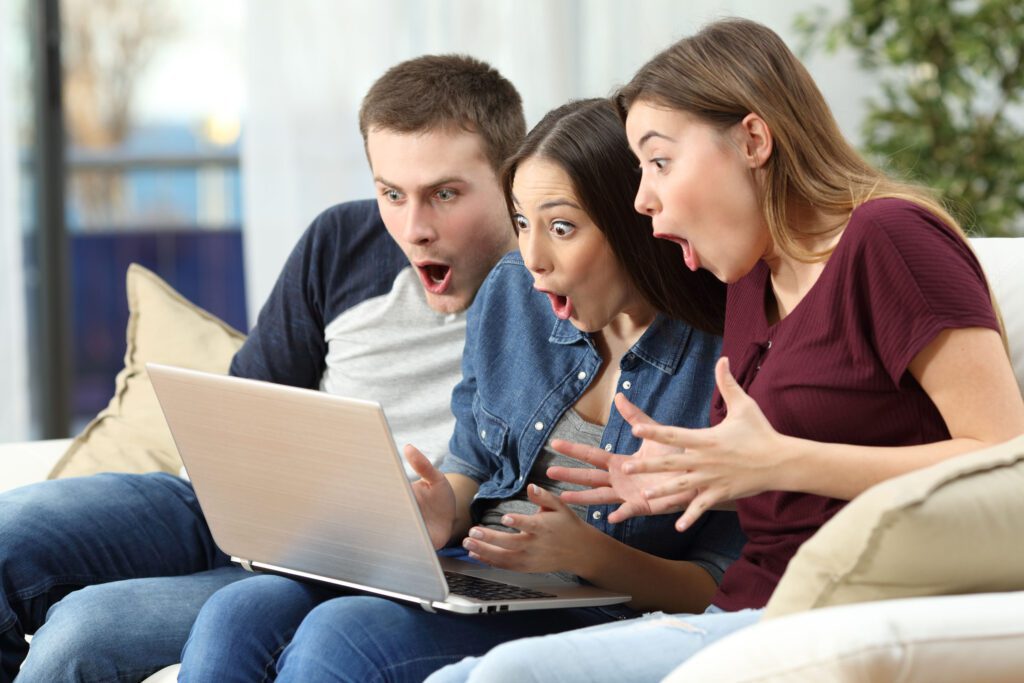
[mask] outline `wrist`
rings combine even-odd
[[[581,521],[582,530],[577,536],[577,543],[573,543],[567,556],[564,570],[593,583],[601,568],[605,564],[605,558],[611,537],[595,528],[585,522]]]
[[[770,490],[789,491],[806,491],[808,471],[813,477],[813,467],[808,464],[813,458],[814,448],[812,448],[813,442],[795,437],[780,435],[776,449],[777,457],[776,465],[772,468],[775,480]]]

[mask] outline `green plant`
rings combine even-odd
[[[805,39],[804,50],[853,48],[863,69],[877,75],[881,96],[867,100],[867,113],[863,126],[863,152],[892,173],[933,187],[970,232],[992,235],[1020,234],[1024,225],[1024,3],[1020,0],[849,0],[847,16],[834,20],[824,8],[798,17],[796,27]]]

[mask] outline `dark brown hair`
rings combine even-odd
[[[640,180],[636,163],[614,104],[609,99],[587,99],[568,103],[549,112],[529,133],[516,153],[508,160],[502,173],[502,185],[510,213],[515,213],[511,190],[517,169],[528,158],[540,158],[555,163],[565,171],[584,210],[604,234],[613,252],[636,287],[651,305],[670,316],[684,321],[701,330],[721,334],[724,323],[725,286],[706,270],[692,272],[685,266],[679,247],[653,237],[650,218],[635,211],[633,206]]]
[[[495,69],[484,62],[465,55],[428,55],[405,61],[392,67],[374,83],[362,101],[359,116],[360,131],[365,143],[369,132],[374,128],[407,133],[460,129],[481,135],[489,163],[496,173],[521,141],[526,129],[521,98],[514,86]]]

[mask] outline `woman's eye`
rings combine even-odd
[[[529,226],[527,219],[521,214],[514,214],[513,217],[513,222],[517,231],[527,230]]]
[[[450,201],[456,197],[456,192],[451,189],[446,188],[437,191],[436,194],[437,198],[444,202]]]
[[[560,237],[565,237],[571,234],[576,229],[574,225],[565,221],[553,221],[550,228],[551,232]]]
[[[654,158],[656,159],[651,159],[651,163],[660,171],[664,170],[667,165],[667,160],[663,158]]]

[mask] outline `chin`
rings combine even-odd
[[[460,313],[468,309],[472,301],[461,295],[451,295],[447,294],[439,295],[425,291],[427,304],[430,309],[437,313],[446,315],[451,314]]]

